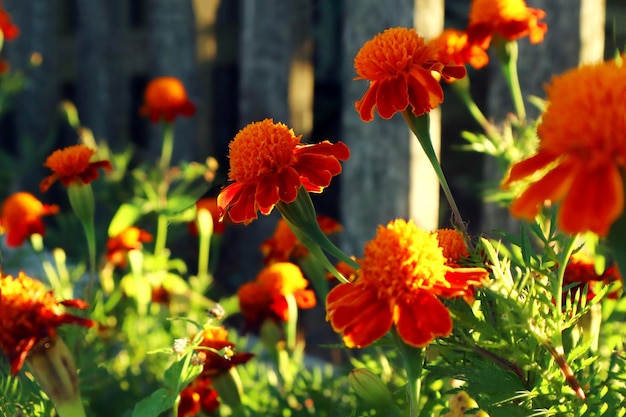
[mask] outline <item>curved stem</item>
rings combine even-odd
[[[402,111],[403,117],[420,143],[436,174],[444,194],[452,211],[452,219],[453,223],[463,234],[467,241],[468,246],[471,247],[471,244],[466,226],[462,219],[460,212],[456,204],[438,159],[431,140],[429,126],[429,114],[427,113],[419,117],[414,116],[410,109]]]
[[[507,41],[497,38],[499,39],[495,42],[497,55],[501,64],[502,70],[511,94],[516,113],[519,121],[524,121],[526,118],[526,112],[517,69],[518,54],[519,54],[517,41]]]
[[[170,122],[163,122],[163,139],[161,156],[159,164],[159,168],[163,171],[166,171],[170,167],[171,159],[173,151],[174,133],[174,124]]]
[[[488,136],[493,136],[495,132],[493,126],[478,106],[471,95],[469,80],[468,75],[462,79],[457,80],[450,84],[452,88],[463,102],[471,115],[474,119],[482,128]]]
[[[421,386],[423,366],[425,357],[424,353],[425,349],[407,345],[394,330],[393,333],[395,341],[401,353],[403,364],[407,374],[407,394],[408,394],[410,410],[409,415],[411,417],[415,417],[419,416],[419,412],[421,392]]]
[[[160,214],[157,221],[157,231],[155,239],[155,243],[154,252],[155,256],[160,256],[165,249],[166,245],[168,222],[167,216]]]

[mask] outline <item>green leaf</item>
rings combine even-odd
[[[123,203],[115,214],[109,225],[108,232],[108,237],[115,236],[120,233],[125,229],[133,225],[140,217],[142,213],[141,208],[133,204],[127,203]]]
[[[178,394],[164,388],[160,388],[154,392],[148,397],[140,401],[135,407],[132,414],[132,417],[157,417],[162,413],[174,407]]]
[[[523,261],[526,266],[531,266],[531,254],[533,250],[528,234],[527,227],[523,222],[521,225],[521,233],[520,231],[521,239],[521,252]]]

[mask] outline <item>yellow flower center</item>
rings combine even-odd
[[[300,136],[296,137],[291,129],[281,123],[275,123],[270,119],[266,119],[260,122],[251,123],[237,134],[229,146],[230,169],[229,178],[234,181],[244,183],[256,180],[261,175],[272,172],[278,172],[282,168],[295,162],[294,151],[300,140]]]
[[[438,244],[436,235],[420,229],[411,221],[407,222],[398,218],[386,226],[379,226],[376,237],[365,246],[365,250],[360,279],[364,284],[378,287],[379,296],[389,299],[394,299],[411,293],[420,288],[429,289],[445,282],[445,276],[447,269],[442,251]]]

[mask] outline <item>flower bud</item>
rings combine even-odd
[[[28,354],[26,361],[40,386],[52,401],[59,416],[70,416],[81,417],[85,415],[78,387],[78,380],[77,371],[74,359],[69,349],[60,337],[42,339]]]
[[[351,387],[359,397],[367,401],[374,406],[378,408],[393,406],[395,407],[392,395],[383,381],[377,375],[365,368],[358,368],[352,370],[348,376],[348,381]]]

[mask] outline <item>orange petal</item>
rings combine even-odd
[[[405,76],[402,73],[394,78],[390,78],[381,80],[376,97],[376,103],[380,117],[384,119],[389,119],[397,112],[405,110],[409,104],[409,97],[407,83]]]
[[[443,90],[435,78],[427,71],[421,68],[413,68],[408,79],[408,92],[410,104],[413,108],[413,112],[417,117],[437,107],[443,100]]]
[[[557,159],[559,155],[548,153],[540,150],[538,153],[528,158],[513,165],[507,177],[502,184],[502,188],[507,189],[514,182],[521,180],[543,168]]]
[[[559,226],[564,232],[573,233],[583,232],[589,230],[602,236],[607,235],[613,222],[623,213],[624,205],[623,184],[619,170],[613,165],[608,163],[599,165],[597,169],[591,170],[581,170],[576,177],[573,184],[564,200],[559,213]]]
[[[370,83],[370,86],[361,99],[355,102],[355,107],[361,118],[364,122],[368,122],[373,120],[374,116],[374,108],[376,103],[377,92],[379,84],[376,80]]]
[[[347,283],[338,285],[329,292],[327,299],[327,318],[335,330],[342,333],[344,342],[347,347],[366,347],[385,335],[391,328],[393,316],[388,304],[377,297],[376,291],[361,285]]]
[[[427,345],[436,337],[444,337],[449,335],[452,330],[452,320],[449,312],[445,306],[433,295],[426,291],[419,291],[416,295],[408,299],[398,299],[395,322],[398,333],[403,340],[408,344],[417,347],[422,347]]]
[[[577,167],[565,160],[565,161],[545,175],[542,179],[531,185],[518,197],[513,202],[510,207],[510,211],[513,216],[526,219],[532,221],[539,212],[539,207],[546,201],[556,202],[561,201],[572,186],[572,181],[576,174]]]

